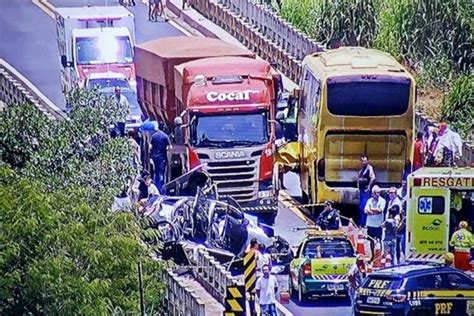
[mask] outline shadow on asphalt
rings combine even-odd
[[[349,297],[324,297],[322,298],[317,298],[307,299],[305,302],[301,303],[294,301],[293,302],[297,305],[301,307],[336,307],[351,306],[351,302]]]

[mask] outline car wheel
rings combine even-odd
[[[291,272],[289,278],[288,291],[290,295],[290,297],[294,298],[295,294],[295,290],[294,290],[291,274]]]
[[[297,297],[299,303],[303,303],[306,302],[307,298],[307,296],[303,291],[302,285],[300,284],[299,284],[297,293],[298,297],[298,299]]]

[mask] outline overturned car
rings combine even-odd
[[[195,193],[194,196],[154,196],[150,198],[142,211],[143,220],[146,224],[145,228],[158,231],[155,237],[144,241],[159,245],[161,256],[165,259],[173,258],[177,263],[187,263],[192,249],[199,245],[205,246],[211,254],[222,263],[235,262],[242,257],[251,239],[255,238],[260,244],[264,244],[272,256],[277,273],[282,273],[288,270],[288,266],[292,259],[292,253],[288,243],[280,237],[274,237],[272,228],[259,222],[257,217],[244,213],[236,201],[229,197],[219,198],[210,180],[204,178],[205,174],[193,175],[187,180],[200,178],[200,181],[190,180],[195,184],[200,183],[194,188],[187,186],[185,190],[179,189],[170,189],[170,185],[167,185],[167,192],[174,191],[190,193]]]

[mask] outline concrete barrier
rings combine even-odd
[[[58,119],[66,117],[65,113],[55,105],[44,95],[27,79],[12,66],[3,59],[0,58],[0,100],[7,106],[10,104],[20,104],[31,103],[47,116],[51,119]]]

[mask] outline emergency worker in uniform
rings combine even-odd
[[[326,200],[324,209],[320,214],[317,219],[316,224],[323,230],[339,230],[340,226],[340,214],[339,210],[333,208],[332,206],[332,202],[331,201],[327,201]]]
[[[468,229],[468,223],[465,221],[461,221],[459,224],[459,228],[452,236],[450,242],[450,246],[454,247],[454,264],[456,268],[464,271],[468,271],[471,269],[470,264],[470,252],[474,245],[474,240],[472,234]]]

